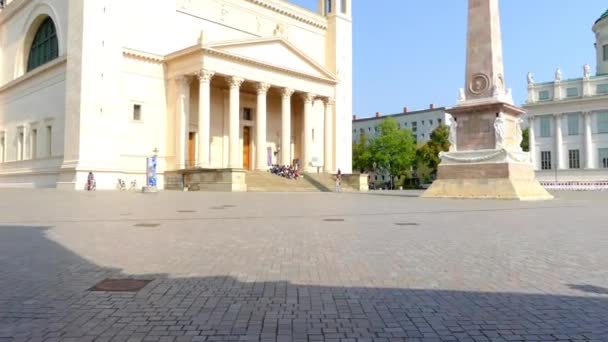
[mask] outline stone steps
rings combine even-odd
[[[274,175],[268,172],[258,171],[251,171],[246,174],[247,191],[252,192],[319,192],[320,190],[311,183],[301,176],[299,180],[292,180]]]
[[[335,175],[326,173],[307,173],[303,176],[310,182],[315,184],[317,188],[321,187],[324,188],[324,191],[333,192],[335,189]],[[354,188],[348,185],[343,181],[341,185],[342,192],[358,192]]]

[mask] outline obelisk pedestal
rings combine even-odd
[[[450,139],[452,146],[449,152],[440,154],[441,162],[438,168],[438,178],[422,197],[447,198],[483,198],[527,200],[545,200],[554,198],[537,182],[529,153],[522,151],[520,145],[522,138],[521,121],[520,116],[526,111],[513,105],[511,91],[505,88],[498,0],[468,0],[468,26],[466,80],[465,89],[461,89],[459,103],[448,111],[453,117],[450,129]]]

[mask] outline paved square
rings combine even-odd
[[[84,193],[3,189],[0,193],[0,341],[422,341],[608,341],[608,193],[564,193],[552,202],[531,203],[484,201],[428,200],[415,198],[412,193],[333,194],[228,194],[165,192],[151,195],[106,192]],[[155,279],[138,293],[88,291],[105,278]]]

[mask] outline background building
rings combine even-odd
[[[357,117],[353,115],[353,144],[358,142],[363,132],[371,139],[380,134],[380,125],[382,121],[389,117],[394,119],[398,124],[401,129],[407,129],[411,131],[416,139],[418,146],[423,145],[430,140],[431,133],[442,124],[449,125],[451,121],[451,115],[447,113],[445,107],[434,108],[436,107],[430,104],[429,109],[416,111],[409,111],[406,106],[401,113],[386,115],[381,115],[381,113],[376,113],[374,117],[357,119]],[[388,172],[380,172],[372,170],[369,174],[368,183],[374,188],[386,188],[386,183],[390,181]],[[396,181],[401,181],[398,177]]]
[[[414,135],[418,144],[421,145],[425,143],[430,139],[430,135],[439,125],[444,124],[449,125],[451,116],[445,111],[445,107],[436,108],[432,104],[427,110],[409,111],[406,106],[401,113],[386,115],[377,112],[374,117],[358,119],[356,116],[353,116],[352,128],[353,128],[353,143],[360,139],[361,133],[365,132],[370,139],[380,133],[379,128],[380,123],[385,119],[389,117],[393,118],[398,124],[401,129],[409,129]]]
[[[258,0],[158,1],[152,5],[146,0],[115,1],[107,0],[8,0],[0,11],[0,187],[57,187],[82,190],[89,170],[95,172],[99,189],[114,189],[118,178],[144,183],[146,166],[144,159],[159,149],[159,186],[163,188],[164,172],[195,167],[229,170],[237,169],[260,170],[273,163],[290,164],[297,159],[303,168],[312,168],[313,161],[329,173],[339,168],[346,173],[351,172],[352,54],[352,0],[320,0],[317,13],[281,0]]]
[[[559,68],[556,72],[554,82],[535,83],[532,74],[528,74],[528,100],[524,107],[528,112],[530,135],[530,150],[539,181],[551,181],[584,180],[589,181],[608,180],[608,10],[592,26],[596,37],[597,61],[597,72],[593,76],[589,65],[582,66],[581,78],[563,79]]]

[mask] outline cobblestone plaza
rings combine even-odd
[[[608,193],[558,193],[554,202],[426,200],[408,192],[356,194],[306,193],[299,194],[245,193],[241,194],[164,192],[146,195],[128,192],[73,193],[50,190],[1,190],[0,195],[0,341],[487,341],[608,341]],[[90,289],[107,278],[153,280],[138,292],[98,292]]]

